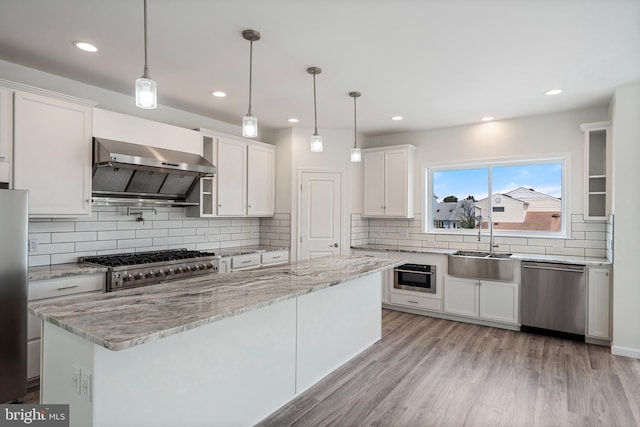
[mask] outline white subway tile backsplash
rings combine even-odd
[[[63,222],[38,222],[40,221],[35,222],[29,221],[29,233],[52,232],[71,232],[75,231],[75,223],[67,221]]]
[[[153,246],[153,242],[152,238],[148,238],[144,239],[124,239],[118,240],[117,245],[118,249],[134,248],[151,247]]]
[[[59,233],[51,233],[51,243],[67,242],[88,241],[95,241],[97,238],[97,232],[81,232]]]
[[[91,216],[78,221],[70,220],[35,219],[30,221],[29,230],[29,238],[38,240],[40,250],[29,253],[29,262],[31,266],[71,262],[76,262],[78,257],[98,254],[103,255],[126,252],[134,252],[175,248],[185,248],[195,250],[216,250],[221,247],[231,247],[262,244],[288,247],[290,243],[290,213],[278,213],[272,218],[192,218],[186,216],[183,208],[157,208],[156,212],[143,210],[144,222],[135,220],[136,216],[128,216],[126,207],[95,207]]]
[[[419,214],[413,219],[396,219],[362,218],[360,214],[351,214],[351,233],[352,245],[382,244],[392,246],[436,248],[459,250],[489,250],[489,238],[487,230],[483,230],[480,243],[477,239],[477,234],[461,235],[422,232],[423,223]],[[499,236],[495,236],[495,242],[498,246],[496,252],[513,253],[551,254],[562,255],[598,257],[612,259],[613,255],[610,241],[613,234],[613,215],[606,221],[597,221],[585,222],[582,214],[573,214],[571,218],[571,238],[567,239],[557,238],[547,238]]]
[[[168,229],[145,229],[143,230],[136,230],[135,233],[135,237],[138,238],[146,238],[165,237],[169,235]]]
[[[117,249],[117,241],[113,240],[108,240],[106,241],[101,241],[79,242],[75,243],[75,250],[78,252],[82,252],[102,250]]]
[[[75,231],[95,231],[116,230],[117,228],[117,221],[105,221],[99,222],[95,222],[76,222],[75,227]]]
[[[112,240],[127,239],[131,239],[135,238],[135,230],[125,230],[121,231],[106,231],[98,232],[97,237],[98,240]]]

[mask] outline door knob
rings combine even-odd
[[[335,244],[330,244],[329,247],[331,247],[338,248],[339,246],[339,244],[337,243],[333,243]]]

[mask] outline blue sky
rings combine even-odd
[[[536,191],[556,197],[561,197],[562,165],[559,161],[555,163],[533,164],[518,166],[511,166],[493,167],[493,184],[492,193],[505,193],[519,187],[532,188]],[[446,196],[453,195],[459,199],[463,199],[472,194],[478,201],[488,196],[488,169],[484,168],[473,169],[442,170],[434,173],[434,194],[438,197],[438,201],[442,201]]]

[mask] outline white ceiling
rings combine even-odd
[[[640,0],[323,0],[148,0],[149,72],[158,85],[158,102],[227,122],[239,124],[248,107],[249,42],[241,37],[242,29],[257,29],[263,37],[254,43],[253,110],[261,127],[278,128],[290,126],[286,118],[294,116],[301,120],[294,126],[313,127],[313,78],[305,71],[310,65],[323,68],[317,77],[319,134],[324,128],[351,128],[353,124],[353,100],[347,92],[357,90],[363,93],[358,100],[358,131],[371,135],[472,123],[487,115],[501,119],[608,104],[615,87],[640,78]],[[143,73],[143,1],[135,0],[0,0],[0,58],[6,60],[126,94],[132,94],[134,80]],[[72,46],[74,40],[90,41],[100,52],[88,55]],[[544,96],[543,91],[559,87],[565,92],[555,97]],[[212,90],[224,90],[229,96],[221,99],[210,96]],[[392,115],[405,116],[402,122],[390,121]]]

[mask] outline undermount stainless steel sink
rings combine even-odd
[[[511,254],[470,251],[458,251],[448,256],[448,274],[453,276],[476,279],[481,279],[505,281],[513,281],[515,267],[514,262],[510,259]]]

